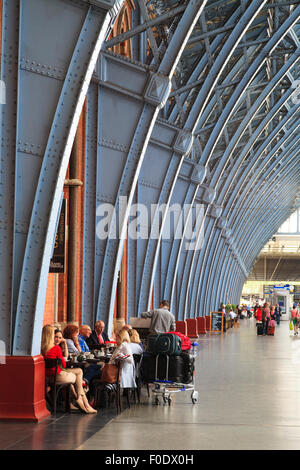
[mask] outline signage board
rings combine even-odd
[[[66,237],[66,199],[63,199],[61,209],[57,231],[55,240],[53,253],[52,257],[50,261],[50,265],[49,272],[52,273],[65,273],[65,259]]]
[[[223,313],[221,312],[210,312],[210,334],[213,333],[219,333],[223,334]]]

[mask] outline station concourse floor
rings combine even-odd
[[[98,415],[62,415],[55,419],[51,418],[39,424],[27,423],[10,423],[0,422],[0,448],[12,450],[23,449],[30,449],[108,450],[298,450],[300,446],[300,353],[300,337],[291,335],[289,331],[289,322],[283,321],[280,326],[276,327],[275,336],[256,336],[255,319],[240,321],[240,327],[236,329],[232,328],[223,335],[199,335],[199,350],[196,362],[196,389],[199,393],[199,402],[193,405],[191,401],[191,392],[174,393],[171,406],[164,404],[154,405],[143,388],[142,404],[133,405],[118,416],[111,410],[99,410]]]

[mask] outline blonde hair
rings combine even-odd
[[[125,342],[130,343],[130,338],[128,332],[125,330],[120,330],[118,334],[117,335],[120,339],[122,343]]]
[[[138,330],[132,329],[128,331],[128,333],[130,338],[130,342],[133,343],[137,343],[137,344],[141,343],[140,337],[138,332],[136,331]]]
[[[41,352],[44,356],[54,345],[54,331],[55,327],[51,325],[45,325],[42,330],[41,350]]]

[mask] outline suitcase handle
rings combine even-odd
[[[155,381],[159,381],[158,376],[158,361],[160,356],[159,353],[156,357],[156,364],[155,377]],[[166,374],[165,381],[169,382],[168,381],[169,364],[169,357],[167,354],[166,356],[164,355],[167,359],[166,370]]]

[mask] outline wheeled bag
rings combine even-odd
[[[257,335],[263,335],[263,324],[261,323],[257,323]]]
[[[182,352],[181,356],[179,356],[183,359],[184,367],[184,373],[182,383],[187,384],[191,383],[193,380],[193,378],[195,370],[195,357],[187,352]]]
[[[147,351],[154,355],[162,354],[175,355],[180,355],[182,351],[181,344],[181,338],[176,335],[165,333],[164,334],[150,335],[148,337],[148,344]]]
[[[271,335],[274,336],[275,332],[275,326],[273,326],[269,325],[268,328],[267,335]]]
[[[168,380],[173,382],[177,382],[182,383],[184,376],[184,361],[182,357],[178,355],[169,356],[165,354],[161,355],[155,355],[144,353],[142,361],[140,370],[141,378],[144,383],[150,383],[156,380]]]

